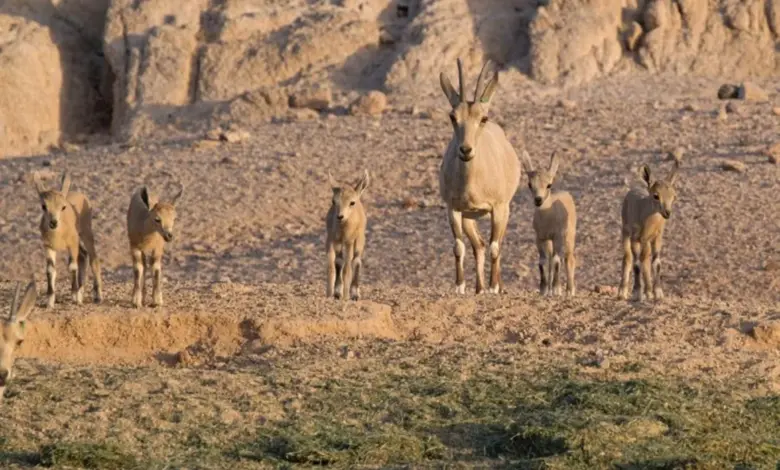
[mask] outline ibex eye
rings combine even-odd
[[[156,224],[157,223],[161,223],[161,217],[160,219],[159,217],[155,219]]]
[[[481,120],[481,124],[484,124],[488,122],[488,117],[483,117]]]
[[[551,186],[553,185],[549,184],[547,185],[547,189],[551,189]]]
[[[660,198],[658,194],[654,194],[653,197],[655,200],[659,200]]]
[[[529,182],[528,185],[529,189],[533,189],[532,183]]]
[[[351,201],[350,204],[350,206],[354,206],[356,204],[355,201]]]
[[[18,347],[22,345],[23,344],[23,340],[18,340],[16,344],[17,346]]]
[[[43,211],[46,211],[47,209],[46,205],[45,204],[41,204],[43,205],[41,206]]]
[[[62,210],[65,210],[66,208],[66,206],[64,206],[63,205]]]
[[[456,118],[454,114],[450,114],[449,116],[451,121],[454,123],[456,122]]]

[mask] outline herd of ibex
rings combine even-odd
[[[510,212],[510,203],[517,190],[524,168],[535,206],[533,223],[539,255],[540,291],[541,295],[562,295],[560,267],[565,266],[568,296],[575,295],[575,244],[577,219],[574,200],[568,192],[551,190],[559,165],[559,157],[554,151],[548,168],[536,170],[526,150],[520,159],[500,126],[488,118],[489,108],[498,84],[498,72],[486,61],[478,77],[473,101],[467,100],[462,63],[457,59],[459,86],[457,91],[443,72],[440,76],[440,85],[451,106],[452,138],[444,153],[440,171],[440,194],[447,207],[447,215],[454,239],[456,293],[465,294],[464,263],[465,251],[464,234],[470,241],[476,263],[476,294],[485,291],[484,267],[486,244],[477,227],[477,219],[490,215],[491,222],[489,250],[491,267],[488,292],[502,293],[500,258]],[[633,293],[636,300],[663,297],[660,283],[662,238],[666,220],[670,217],[675,196],[674,188],[678,167],[678,163],[666,179],[655,181],[648,166],[642,166],[641,176],[648,187],[629,191],[622,204],[622,239],[624,255],[619,297],[627,300],[632,261],[634,276]],[[72,287],[75,303],[81,304],[88,260],[94,279],[94,302],[102,301],[102,279],[92,226],[91,206],[85,195],[70,191],[70,176],[65,172],[59,190],[45,189],[37,171],[33,176],[43,212],[40,224],[41,237],[46,251],[47,307],[55,306],[56,255],[58,251],[68,251]],[[327,296],[342,299],[348,286],[351,300],[360,299],[359,282],[366,239],[366,215],[360,200],[369,183],[369,172],[365,173],[355,184],[339,183],[328,173],[333,193],[331,206],[326,217],[327,247]],[[127,232],[134,273],[132,306],[142,308],[145,295],[145,271],[150,263],[153,274],[152,306],[162,306],[162,259],[165,243],[172,241],[177,203],[183,191],[182,183],[174,182],[178,189],[170,199],[162,199],[151,193],[147,183],[132,194],[127,214]],[[35,282],[30,282],[20,302],[21,282],[17,287],[9,317],[4,321],[0,341],[0,396],[11,374],[14,348],[24,339],[24,324],[36,301]]]

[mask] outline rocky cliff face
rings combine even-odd
[[[228,122],[257,123],[288,112],[289,104],[306,107],[302,96],[316,94],[316,110],[348,106],[357,93],[377,88],[398,96],[412,96],[436,86],[441,69],[451,70],[456,57],[463,57],[470,75],[476,74],[486,56],[548,85],[580,84],[621,69],[728,76],[733,79],[776,74],[780,0],[318,0],[18,0],[8,0],[0,5],[0,152],[3,156],[36,153],[82,134],[109,128],[115,139],[128,140],[180,132],[194,132]]]

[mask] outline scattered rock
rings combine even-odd
[[[764,271],[780,271],[780,261],[771,260],[766,262],[763,267]]]
[[[379,44],[384,45],[393,45],[398,41],[397,37],[387,30],[380,31],[379,40]]]
[[[577,108],[577,102],[572,100],[566,99],[562,99],[557,102],[557,106],[564,109],[565,110],[569,111],[573,110]]]
[[[339,355],[341,358],[349,360],[355,358],[356,356],[355,352],[348,346],[344,346],[340,348]]]
[[[682,163],[682,161],[686,151],[684,147],[677,147],[668,153],[667,158],[667,160]]]
[[[410,196],[404,199],[402,203],[402,207],[407,210],[414,209],[420,207],[420,205],[418,201],[414,198]]]
[[[683,111],[689,112],[693,112],[698,111],[698,107],[696,105],[689,103],[690,104],[686,104],[683,108]]]
[[[317,111],[323,111],[329,108],[332,102],[332,94],[331,89],[327,86],[316,86],[305,90],[298,91],[290,96],[289,105],[294,108],[306,108]]]
[[[737,94],[737,98],[747,101],[764,102],[769,100],[769,96],[763,89],[756,85],[750,82],[744,82],[738,87]]]
[[[242,130],[230,130],[220,133],[220,140],[230,143],[238,143],[249,138],[249,132]]]
[[[66,142],[62,144],[62,150],[67,153],[73,153],[78,152],[81,150],[81,146],[77,144],[70,142]]]
[[[622,136],[622,140],[627,143],[632,143],[636,141],[638,136],[638,134],[637,130],[633,129],[631,129]]]
[[[744,114],[744,110],[742,106],[735,102],[730,102],[726,104],[725,109],[727,113],[733,114],[739,116],[743,116]]]
[[[603,285],[598,285],[594,287],[594,292],[599,294],[603,294],[612,296],[616,296],[618,291],[616,287],[615,286]]]
[[[351,114],[356,115],[361,115],[361,114],[374,116],[381,115],[387,106],[387,98],[385,94],[379,91],[373,90],[364,95],[359,98],[351,105],[350,110]]]
[[[721,169],[725,171],[740,173],[744,173],[747,169],[745,164],[741,162],[732,160],[728,160],[721,163]]]
[[[727,121],[728,119],[728,113],[725,106],[721,106],[718,111],[717,113],[717,117],[719,121]]]
[[[193,142],[192,147],[196,149],[212,149],[219,145],[219,141],[211,139],[201,139]]]
[[[579,359],[578,362],[581,365],[587,367],[595,367],[604,369],[609,368],[610,362],[602,350],[597,350],[597,351]]]
[[[780,159],[780,141],[767,148],[764,152],[768,159],[769,163],[777,164]]]
[[[232,281],[230,277],[226,275],[222,275],[218,278],[218,282],[221,283],[229,284],[233,282]]]
[[[217,128],[209,130],[206,134],[206,139],[208,140],[217,141],[221,140],[222,130],[222,129]]]
[[[184,349],[175,354],[173,360],[174,366],[178,366],[185,367],[192,364],[194,360],[188,349]]]
[[[776,322],[771,323],[762,323],[754,325],[749,329],[748,334],[758,342],[768,346],[780,348],[780,323]]]
[[[719,89],[717,94],[718,98],[722,100],[729,99],[737,99],[739,91],[739,87],[735,85],[729,84],[723,84]]]
[[[229,156],[224,156],[220,161],[221,164],[236,164],[237,162],[238,161],[234,158]]]

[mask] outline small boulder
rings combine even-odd
[[[723,84],[719,89],[717,94],[718,98],[722,100],[729,99],[737,99],[739,91],[739,87],[735,85],[729,84]]]
[[[328,109],[332,102],[332,93],[330,88],[326,86],[316,86],[303,90],[297,91],[290,96],[289,105],[293,108],[305,108],[320,111]]]
[[[773,107],[772,109],[772,113],[776,116],[780,116],[780,107]]]
[[[722,162],[720,167],[724,171],[740,173],[744,173],[747,169],[745,164],[741,162],[732,160],[729,160]]]
[[[379,91],[373,90],[364,95],[359,98],[351,105],[350,110],[351,114],[356,115],[369,115],[374,116],[381,115],[387,107],[387,96],[383,93]]]
[[[249,132],[242,130],[234,129],[222,132],[220,136],[220,140],[225,142],[232,143],[238,143],[249,138]]]
[[[761,88],[759,86],[749,82],[744,82],[738,87],[737,94],[737,98],[747,101],[764,102],[769,100],[768,94]]]

